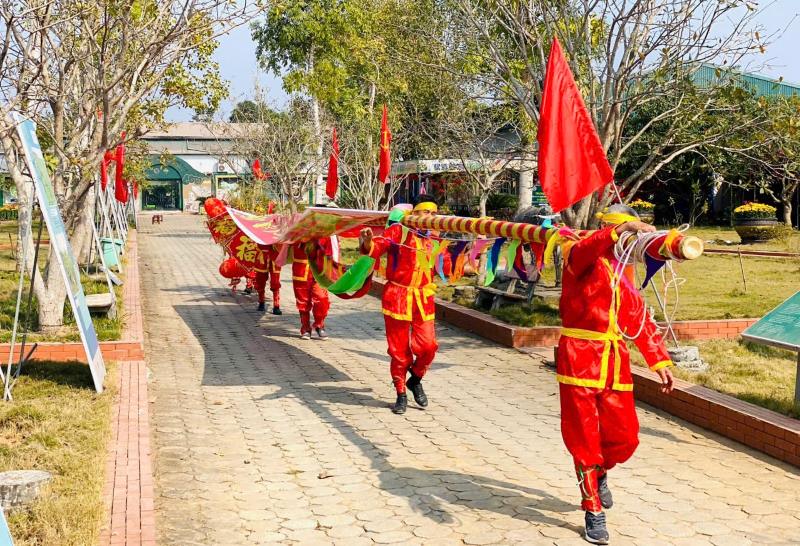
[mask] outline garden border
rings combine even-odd
[[[731,439],[783,461],[800,467],[800,421],[701,386],[677,379],[673,393],[669,397],[660,393],[660,384],[655,374],[643,368],[632,366],[632,372],[638,400],[660,409],[674,416]],[[559,337],[560,327],[521,327],[510,325],[482,312],[449,302],[436,300],[436,317],[452,325],[508,347],[522,350],[532,347],[556,347]],[[684,321],[673,323],[677,336],[683,340],[733,339],[758,319],[732,319],[728,320]],[[383,279],[374,279],[370,294],[380,296],[386,283]]]
[[[106,462],[103,495],[105,510],[99,538],[99,545],[155,546],[157,539],[155,508],[155,497],[150,436],[147,367],[143,352],[143,318],[139,276],[138,249],[135,230],[130,230],[128,237],[128,258],[126,284],[123,294],[126,313],[125,331],[128,339],[137,340],[142,355],[138,358],[121,359],[103,356],[118,361],[117,393],[112,410],[112,431]]]
[[[99,343],[104,360],[113,360],[119,362],[131,362],[144,360],[142,312],[139,298],[140,288],[136,232],[130,229],[126,244],[128,261],[123,288],[123,316],[124,322],[121,340],[115,341],[107,341]],[[83,344],[79,342],[39,342],[32,359],[63,362],[76,361],[87,363],[86,353]],[[2,343],[0,347],[0,362],[8,362],[10,343]],[[19,360],[19,343],[15,349],[15,361]],[[28,342],[26,349],[30,349],[34,343]]]

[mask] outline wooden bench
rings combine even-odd
[[[526,302],[529,306],[533,299],[536,285],[539,279],[538,275],[530,282],[522,281],[513,269],[510,271],[498,271],[498,275],[510,279],[508,285],[505,290],[489,287],[477,287],[477,294],[475,303],[477,307],[484,307],[490,297],[491,299],[490,310],[497,310],[503,303],[510,302]],[[517,294],[517,286],[520,281],[526,284],[525,295]]]
[[[108,292],[106,293],[90,294],[85,296],[85,297],[90,313],[99,314],[104,314],[110,318],[114,318],[116,314],[115,296],[112,293]]]

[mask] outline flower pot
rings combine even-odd
[[[750,243],[770,240],[776,237],[779,233],[779,227],[783,225],[776,219],[761,219],[739,218],[734,218],[734,228],[743,243]]]
[[[655,216],[652,210],[646,211],[636,211],[641,221],[645,222],[649,224],[653,224],[655,220]]]

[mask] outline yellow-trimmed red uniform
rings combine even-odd
[[[275,307],[280,307],[280,274],[281,268],[275,264],[275,259],[277,254],[272,246],[263,246],[259,245],[259,249],[262,253],[264,258],[264,264],[259,260],[254,268],[255,270],[255,277],[254,281],[256,290],[258,294],[259,303],[264,303],[267,280],[269,280],[270,290],[272,294],[272,305]]]
[[[303,248],[304,244],[294,244],[292,248],[292,283],[297,307],[301,321],[301,333],[311,333],[313,328],[323,328],[330,306],[328,292],[316,282],[308,263],[308,257]],[[313,311],[314,321],[312,326],[311,317]]]
[[[394,224],[385,230],[383,235],[373,239],[369,255],[377,260],[384,254],[388,254],[386,269],[387,282],[382,297],[382,308],[385,321],[389,355],[391,359],[390,371],[393,382],[398,393],[404,393],[406,378],[409,368],[415,376],[422,378],[432,363],[438,348],[434,327],[435,309],[434,295],[435,287],[432,281],[432,272],[429,262],[433,246],[429,239],[421,237],[399,224]]]
[[[639,292],[624,273],[620,279],[615,275],[616,263],[612,250],[618,237],[613,226],[596,232],[584,239],[564,244],[565,260],[560,308],[562,328],[557,355],[557,379],[560,385],[562,435],[566,446],[573,457],[580,482],[584,509],[596,512],[601,510],[597,489],[597,478],[612,467],[627,460],[637,448],[639,427],[635,409],[628,349],[621,335],[636,336],[634,342],[651,369],[655,371],[673,363]]]

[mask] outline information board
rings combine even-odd
[[[89,364],[96,392],[102,392],[104,379],[106,372],[102,355],[80,280],[80,274],[59,209],[57,200],[37,137],[35,123],[15,113],[18,132],[22,142],[25,157],[32,178],[34,182],[36,195],[49,233],[51,247],[55,249],[57,260],[66,284],[68,296]]]
[[[796,351],[800,351],[800,291],[799,291],[775,308],[754,324],[749,327],[742,333],[742,337],[748,340]]]
[[[3,509],[0,506],[0,546],[13,546],[13,540],[5,516]]]

